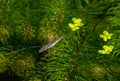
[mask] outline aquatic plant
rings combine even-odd
[[[112,53],[113,46],[111,46],[103,45],[103,49],[105,50],[98,50],[99,53],[106,54],[110,54],[111,51]]]
[[[10,76],[16,77],[20,77],[22,81],[119,81],[120,79],[119,74],[120,76],[120,58],[120,22],[120,0],[0,0],[0,71],[1,75],[5,73]],[[62,37],[61,41],[58,37]],[[39,52],[40,48],[43,50]],[[0,79],[0,81],[6,81]]]
[[[111,39],[111,36],[114,34],[108,33],[109,32],[104,30],[102,35],[101,33],[99,36],[101,39],[102,37],[105,42],[109,39]]]
[[[78,30],[82,25],[83,27],[83,23],[81,23],[81,19],[80,18],[76,19],[77,18],[72,18],[73,23],[69,23],[68,25],[71,29],[73,31]]]

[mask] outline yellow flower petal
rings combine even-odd
[[[77,19],[73,22],[76,23],[80,23],[81,21],[81,19]]]
[[[105,54],[105,51],[103,50],[98,50],[99,53],[104,54]]]
[[[113,46],[109,46],[109,50],[108,48],[109,52],[112,52]]]
[[[106,42],[107,41],[107,37],[104,37],[103,40],[104,41]]]
[[[106,31],[103,31],[104,36],[105,35],[106,35],[110,34]]]
[[[72,19],[74,23],[75,24],[79,24],[81,21],[80,17],[79,19],[74,18]]]
[[[76,19],[77,18],[72,18],[73,23]]]
[[[111,39],[111,36],[109,35],[106,37],[109,39]]]
[[[112,34],[110,34],[106,36],[108,37],[106,38],[111,39]]]
[[[103,49],[108,49],[108,46],[107,45],[103,45]]]
[[[112,49],[115,47],[111,45],[112,46],[108,46]]]
[[[74,28],[75,27],[74,24],[70,23],[67,25],[71,28]]]
[[[104,38],[105,36],[102,34],[99,35],[100,38]]]

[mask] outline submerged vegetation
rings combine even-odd
[[[3,77],[8,76],[14,78],[10,81],[15,81],[18,76],[20,81],[120,81],[120,23],[120,0],[0,0],[0,81],[6,81]],[[61,37],[62,35],[62,39],[58,43],[52,42],[51,48],[41,53],[38,52],[40,48],[57,38]]]

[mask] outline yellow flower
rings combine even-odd
[[[103,45],[103,50],[98,50],[99,53],[104,54],[110,54],[110,51],[111,53],[113,48],[115,48],[111,45],[112,46]]]
[[[99,53],[105,54],[105,51],[103,50],[98,50]]]
[[[77,24],[81,22],[81,19],[80,18],[76,19],[78,18],[72,18],[73,23],[76,24]]]
[[[75,27],[75,28],[70,29],[73,31],[74,31],[79,29],[79,27]]]
[[[73,23],[69,23],[68,26],[72,29],[70,30],[74,31],[79,29],[79,27],[83,26],[83,23],[81,23],[81,19],[80,18],[76,19],[78,18],[72,18]]]
[[[108,39],[111,39],[111,36],[114,34],[109,33],[105,30],[104,32],[103,30],[103,34],[100,34],[99,37],[104,39],[102,40],[106,42]]]
[[[68,25],[71,29],[76,27],[73,25],[75,24],[70,23]]]

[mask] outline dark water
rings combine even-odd
[[[5,73],[0,73],[0,81],[21,81],[19,77],[15,76],[10,76],[9,74]]]

